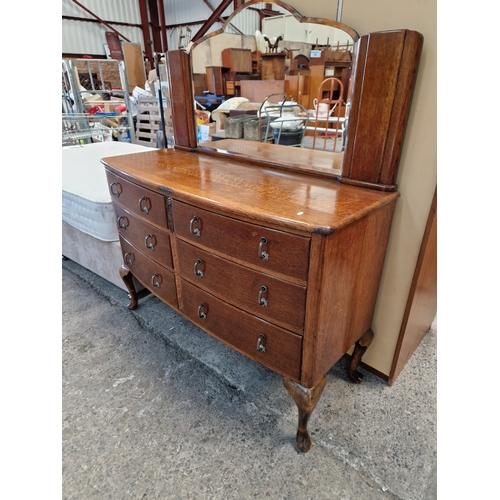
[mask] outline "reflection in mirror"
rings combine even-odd
[[[338,22],[316,18],[303,18],[295,9],[280,1],[261,3],[252,0],[228,18],[222,29],[201,39],[190,48],[196,103],[199,147],[222,150],[259,157],[259,142],[289,146],[290,151],[279,153],[292,159],[298,155],[294,148],[321,150],[325,153],[315,154],[316,169],[340,170],[342,159],[336,153],[342,153],[345,143],[349,92],[354,46],[359,36],[354,30]],[[307,161],[307,152],[300,152],[301,162]]]

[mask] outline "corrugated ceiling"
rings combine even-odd
[[[77,0],[84,6],[101,19],[107,22],[120,33],[132,42],[140,43],[144,50],[139,4],[138,0]],[[106,42],[105,33],[110,30],[106,26],[93,22],[62,19],[62,53],[106,55],[104,46]],[[198,21],[204,21],[210,17],[212,11],[203,0],[169,0],[164,2],[165,8],[166,25],[182,25],[189,22]],[[62,16],[68,16],[94,20],[96,19],[71,0],[62,0]],[[169,49],[178,48],[180,32],[176,29],[167,29]],[[195,34],[203,24],[190,26],[191,35]],[[220,0],[208,0],[214,8],[220,4]],[[233,9],[231,4],[224,13],[224,17],[229,15]],[[221,28],[221,23],[215,23],[210,31]],[[135,24],[137,27],[115,24],[116,22],[121,23]],[[182,34],[186,34],[185,27]]]

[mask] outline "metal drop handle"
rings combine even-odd
[[[124,216],[120,216],[118,219],[118,225],[120,229],[126,229],[129,224],[128,218]]]
[[[258,304],[264,307],[267,307],[268,303],[268,300],[261,295],[264,295],[262,294],[267,292],[267,287],[264,285],[263,284],[260,288],[258,296]]]
[[[264,334],[260,334],[258,339],[257,342],[257,347],[256,347],[259,352],[266,352],[266,348],[262,343],[265,339],[266,338]]]
[[[139,200],[139,209],[143,212],[147,214],[149,213],[149,210],[151,208],[151,204],[150,200],[146,196],[142,196]],[[147,206],[143,206],[142,203],[146,201],[149,206],[149,208]]]
[[[269,254],[265,251],[263,249],[263,245],[267,244],[267,240],[265,237],[261,237],[259,244],[258,251],[258,257],[264,260],[268,260],[269,256]]]
[[[201,302],[199,306],[198,307],[198,315],[201,319],[205,319],[207,318],[207,314],[201,310],[206,307],[205,306],[204,302]]]
[[[130,266],[133,265],[135,258],[134,254],[130,252],[127,252],[124,256],[124,260],[126,264]]]
[[[199,276],[199,277],[203,278],[204,274],[201,270],[196,267],[204,262],[200,259],[202,258],[198,258],[195,263],[194,266],[194,271],[195,275]]]
[[[157,242],[156,237],[150,233],[145,237],[145,246],[149,249],[154,250],[155,246]]]
[[[111,194],[117,197],[119,197],[122,192],[122,185],[115,181],[110,184],[110,190]],[[116,190],[112,189],[116,187]]]
[[[191,220],[190,223],[190,232],[196,236],[201,236],[201,232],[199,228],[193,228],[193,223],[198,222],[199,220],[198,216],[195,215]]]
[[[160,274],[156,273],[152,276],[151,281],[152,285],[155,287],[160,288],[162,280],[162,278]]]

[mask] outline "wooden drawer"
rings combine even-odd
[[[224,259],[178,239],[177,244],[179,259],[179,270],[182,277],[220,298],[249,312],[298,333],[302,333],[304,324],[306,288],[242,266]]]
[[[112,200],[150,223],[157,225],[162,228],[167,228],[167,220],[165,204],[165,198],[159,194],[148,190],[121,178],[107,171],[106,172],[109,189],[111,194]]]
[[[310,239],[308,238],[247,223],[216,214],[173,200],[172,204],[175,233],[196,245],[200,245],[257,267],[266,272],[275,273],[301,280],[307,282]]]
[[[128,240],[132,244],[143,252],[150,258],[167,267],[173,270],[173,266],[170,243],[170,234],[146,223],[118,205],[114,204],[117,220],[118,232]]]
[[[230,80],[228,80],[225,82],[226,88],[226,92],[224,92],[228,95],[234,95],[235,91],[234,89],[235,89],[234,81]]]
[[[296,380],[300,378],[302,338],[298,335],[285,330],[247,313],[222,301],[182,279],[183,311],[186,317],[201,328],[246,356],[251,358],[287,377]],[[260,343],[266,350],[258,350],[258,342],[261,335],[265,336]]]
[[[133,275],[147,288],[164,301],[171,306],[177,309],[178,307],[174,273],[163,266],[149,259],[137,249],[120,234],[120,240],[124,262]]]

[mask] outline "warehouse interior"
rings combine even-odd
[[[455,488],[443,464],[437,472],[437,205],[437,71],[438,39],[436,2],[403,3],[389,0],[373,6],[359,0],[245,2],[241,0],[158,1],[154,0],[63,0],[61,9],[63,114],[61,172],[54,182],[56,197],[62,180],[63,204],[61,223],[59,200],[55,202],[56,233],[62,244],[61,297],[63,347],[54,364],[62,360],[62,392],[56,391],[55,414],[47,429],[57,423],[51,487],[64,498],[389,498],[428,499]],[[353,146],[350,110],[360,43],[368,35],[400,30],[423,36],[409,99],[393,182],[386,182],[397,194],[381,260],[370,325],[374,340],[365,336],[352,345],[326,373],[326,386],[309,421],[310,451],[301,450],[294,432],[300,429],[301,408],[284,383],[288,375],[220,339],[156,293],[159,283],[119,271],[130,262],[118,236],[121,229],[109,176],[121,171],[127,180],[152,186],[150,177],[139,178],[129,156],[147,164],[156,154],[218,158],[218,149],[233,145],[228,162],[276,167],[254,157],[258,144],[273,145],[286,169],[276,165],[277,177],[302,177],[303,155],[331,155],[335,185],[348,175],[343,160]],[[179,53],[188,57],[191,82],[193,117],[179,124],[178,84],[169,65]],[[196,203],[192,193],[183,192],[181,178],[165,195],[167,227],[172,196],[173,221],[178,215],[179,201]],[[172,267],[179,288],[178,266],[187,240],[171,231]],[[332,182],[322,165],[305,175],[318,192]],[[311,397],[316,378],[305,386],[305,357],[301,376],[288,376]],[[304,236],[307,230],[280,219],[270,230],[289,228],[293,236]],[[252,224],[255,213],[241,209],[229,218]],[[214,201],[207,206],[219,216],[230,215]],[[84,205],[89,188],[100,208]],[[284,279],[309,289],[310,278]],[[98,211],[107,220],[97,228],[91,219]],[[278,326],[298,335],[299,329],[278,320]],[[470,486],[470,492],[488,488],[488,480]],[[389,200],[391,191],[376,191],[377,199]],[[256,347],[272,350],[268,337]],[[462,459],[453,469],[465,470],[468,460]],[[440,298],[440,319],[448,304]],[[206,272],[205,260],[193,270]],[[352,360],[359,355],[359,367],[351,369]],[[236,257],[228,262],[239,265],[245,259]],[[107,215],[101,210],[106,202],[112,209]],[[328,32],[323,19],[337,28]],[[337,23],[345,27],[340,40]],[[362,384],[351,380],[361,373]],[[443,434],[456,434],[456,425]],[[184,304],[190,300],[184,285]],[[139,202],[140,212],[150,208]]]
[[[357,60],[361,57],[360,33],[345,22],[348,8],[338,1],[336,9],[323,9],[321,16],[313,10],[299,13],[300,4],[223,1],[217,6],[201,1],[197,6],[149,1],[107,6],[109,10],[72,0],[63,3],[63,224],[62,251],[64,258],[92,271],[131,295],[130,309],[136,310],[136,292],[155,295],[168,305],[186,312],[189,287],[177,278],[169,286],[173,292],[161,291],[167,271],[149,278],[132,269],[139,253],[133,236],[126,236],[132,206],[119,199],[122,192],[121,163],[112,161],[106,165],[107,184],[100,183],[103,171],[102,158],[120,155],[139,154],[147,162],[157,150],[182,150],[187,147],[210,151],[230,150],[231,154],[256,155],[255,142],[279,147],[265,149],[295,170],[297,155],[302,169],[302,150],[317,150],[311,167],[316,175],[329,175],[332,167],[327,164],[333,156],[333,175],[344,174],[348,167],[340,163],[350,152],[348,121],[355,121]],[[377,252],[387,248],[386,256],[368,258],[349,279],[344,289],[344,300],[353,280],[369,287],[363,295],[363,306],[346,325],[354,340],[359,339],[361,323],[371,327],[349,350],[350,342],[341,348],[350,363],[347,375],[357,383],[364,378],[352,360],[392,388],[436,319],[436,284],[437,195],[434,160],[429,159],[427,177],[420,168],[419,183],[425,182],[417,205],[411,205],[411,190],[418,186],[405,186],[403,169],[398,172],[397,188],[405,203],[396,203],[390,236],[380,225]],[[418,67],[427,53],[426,37],[416,30],[403,32],[408,46],[402,54],[414,53],[415,72],[402,69],[398,89],[407,85],[416,100],[427,97],[419,92],[427,67]],[[310,372],[305,363],[297,372],[293,353],[267,361],[248,351],[249,356],[289,378],[300,382],[310,399],[319,390],[319,372]],[[306,323],[301,327],[300,298],[294,299],[297,316],[287,311],[285,316],[260,308],[257,316],[297,332],[278,335],[307,337],[309,325],[333,315],[328,304],[325,318],[306,312]],[[152,257],[176,273],[191,249],[169,236],[168,255]],[[228,290],[229,304],[246,309],[237,297],[240,293],[233,280],[244,280],[249,268],[238,266],[218,276]],[[184,198],[175,199],[175,184],[168,184],[174,199],[167,202],[167,225],[178,227]],[[105,223],[95,229],[91,214],[103,212],[103,199],[118,198]],[[249,350],[239,340],[208,328],[210,333],[244,354]],[[302,403],[295,399],[299,410],[297,448],[306,453],[312,444],[309,435],[300,437]],[[194,97],[194,117],[187,115],[188,132],[180,116],[178,100],[190,101]],[[230,262],[239,263],[247,257],[229,254],[216,243],[204,243],[221,257],[229,255]],[[209,253],[195,263],[195,275],[203,278],[211,264]],[[139,202],[140,214],[153,212],[154,200],[146,191]],[[282,302],[304,293],[285,284],[279,288]],[[146,247],[152,251],[164,237],[148,228]],[[257,350],[263,353],[273,349],[268,332],[257,340]],[[262,284],[258,301],[265,308],[275,292]],[[175,66],[176,57],[190,61],[186,79]],[[412,118],[414,103],[400,119],[398,134]],[[198,317],[204,319],[210,311],[204,298],[198,308]],[[422,492],[428,492],[436,478],[431,469]],[[190,221],[190,232],[199,237],[205,223],[193,230],[196,214]],[[331,346],[327,366],[338,358],[336,344]],[[258,255],[267,261],[266,243],[262,237]],[[226,301],[224,292],[207,283],[208,290]],[[395,172],[386,182],[385,190],[395,189]],[[408,209],[415,227],[402,224]],[[351,166],[352,182],[364,177]],[[296,284],[307,283],[304,273],[295,276]],[[311,357],[305,342],[302,363]],[[131,274],[117,271],[124,262]],[[313,182],[309,190],[326,189]],[[386,59],[379,59],[375,66],[385,67]],[[92,197],[98,202],[98,209],[92,208]],[[367,48],[377,43],[374,34]],[[377,203],[389,203],[389,195]],[[412,161],[399,161],[403,168]],[[120,241],[116,230],[126,238]],[[323,24],[325,18],[335,22]]]

